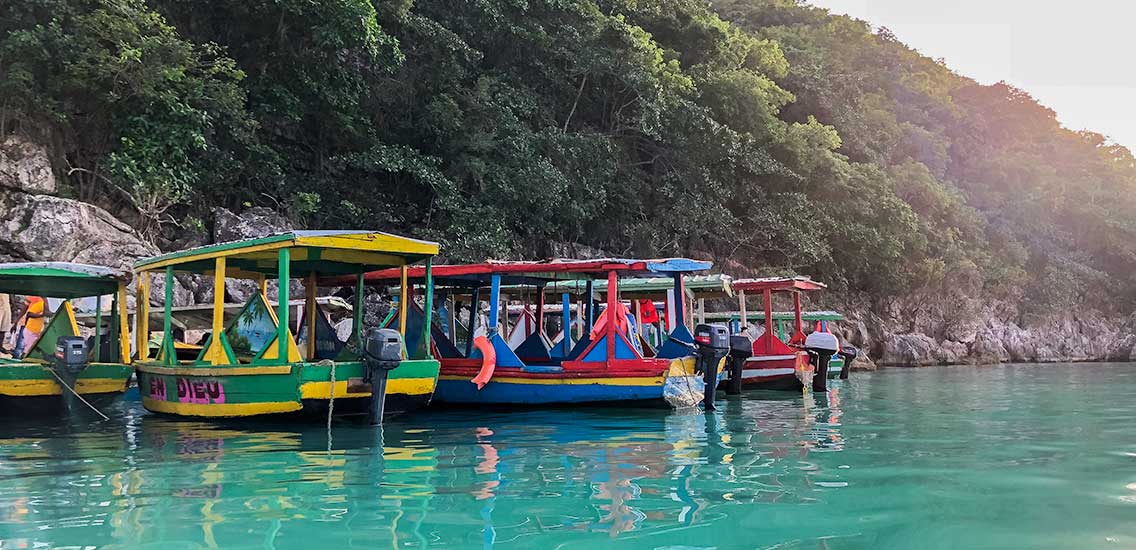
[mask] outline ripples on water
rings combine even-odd
[[[1136,371],[1126,364],[893,369],[857,376],[824,396],[756,392],[724,401],[714,415],[623,408],[512,412],[431,411],[388,423],[382,431],[337,423],[330,446],[324,426],[274,423],[222,425],[171,420],[146,414],[135,400],[116,405],[113,422],[63,425],[48,420],[4,418],[0,439],[0,549],[44,547],[187,548],[588,548],[609,547],[677,549],[702,548],[1136,548]]]

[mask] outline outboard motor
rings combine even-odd
[[[695,327],[694,334],[697,361],[695,370],[703,374],[705,383],[704,396],[704,410],[710,411],[715,409],[714,402],[718,371],[717,366],[729,352],[730,341],[727,328],[723,325],[700,324]]]
[[[69,387],[61,390],[66,410],[72,413],[78,375],[85,369],[88,363],[87,356],[87,346],[85,341],[82,337],[74,336],[64,336],[57,339],[54,357],[54,369],[60,380]]]
[[[810,354],[816,358],[816,367],[812,382],[813,392],[827,392],[827,375],[830,358],[839,351],[839,345],[836,336],[827,332],[817,331],[806,336],[805,347]]]
[[[859,351],[857,347],[849,344],[842,347],[838,353],[844,360],[844,364],[840,374],[840,379],[848,379],[851,365],[858,356]]]
[[[753,340],[745,334],[735,334],[730,337],[730,348],[727,361],[728,377],[726,388],[727,395],[737,395],[741,393],[742,387],[742,380],[744,365],[746,360],[753,355]]]
[[[363,358],[365,364],[364,373],[364,379],[371,387],[371,398],[368,408],[368,422],[372,425],[381,425],[385,401],[385,392],[389,372],[398,367],[402,359],[402,344],[401,335],[396,329],[369,329],[365,342]]]

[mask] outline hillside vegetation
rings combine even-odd
[[[310,227],[370,227],[440,240],[450,260],[541,256],[556,242],[575,242],[626,255],[696,254],[763,273],[807,272],[845,289],[880,296],[948,288],[1026,301],[1038,313],[1076,304],[1128,309],[1136,296],[1135,164],[1131,153],[1096,134],[1067,130],[1026,92],[1003,84],[982,86],[911,50],[885,31],[789,0],[532,0],[197,0],[24,0],[0,5],[0,135],[17,131],[48,144],[73,196],[109,207],[156,241],[201,228],[210,206],[271,205]]]

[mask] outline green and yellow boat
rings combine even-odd
[[[126,306],[126,286],[130,280],[130,273],[104,267],[72,263],[43,262],[39,263],[0,263],[0,293],[41,297],[47,299],[63,299],[51,313],[45,305],[45,326],[22,357],[0,358],[0,406],[26,412],[30,409],[65,412],[73,406],[75,395],[90,403],[102,402],[126,392],[132,374]],[[94,298],[95,313],[94,335],[82,340],[71,301],[81,298]],[[81,354],[64,364],[56,358],[56,346],[63,337],[74,343],[81,342]],[[103,316],[104,298],[110,296],[112,305],[109,315]]]
[[[401,267],[424,261],[428,271],[438,244],[377,232],[345,231],[294,231],[266,237],[211,245],[146,259],[137,263],[139,319],[147,319],[149,287],[156,273],[164,278],[163,338],[156,358],[140,357],[136,363],[143,404],[148,411],[186,417],[225,418],[288,414],[306,411],[323,415],[360,413],[369,406],[372,394],[363,358],[363,273],[380,268]],[[227,324],[224,319],[224,292],[215,292],[211,331],[195,360],[178,360],[172,331],[174,274],[212,275],[215,288],[224,288],[226,277],[256,280],[260,289]],[[389,374],[385,395],[387,416],[422,406],[431,401],[440,365],[427,351],[408,356],[404,348],[402,360]],[[316,302],[320,278],[353,275],[356,283],[353,333],[348,342],[340,341]],[[296,330],[290,318],[290,283],[299,278],[305,286],[305,310]],[[136,331],[137,348],[146,353],[149,327],[143,322]],[[267,298],[269,278],[277,280],[277,307],[271,307]]]

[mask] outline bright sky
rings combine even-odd
[[[987,85],[1003,80],[1024,90],[1057,113],[1058,118],[1067,128],[1093,130],[1136,151],[1136,29],[1136,0],[1081,0],[1077,2],[1040,0],[806,0],[814,5],[869,22],[874,27],[887,27],[900,40],[930,58],[944,58],[949,68]]]

